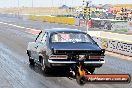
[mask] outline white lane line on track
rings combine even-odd
[[[38,35],[39,34],[41,30],[33,29],[34,28],[29,28],[17,25],[8,23],[2,22],[0,22],[0,24],[2,24],[15,27],[17,28],[26,29],[26,31],[24,32],[30,33],[34,35]]]

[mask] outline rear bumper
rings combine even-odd
[[[53,66],[65,66],[73,64],[76,64],[78,62],[74,61],[57,61],[49,59],[48,58],[48,63],[49,63]],[[105,60],[101,59],[102,60],[94,61],[84,61],[84,65],[89,66],[99,67],[103,65],[105,62]]]

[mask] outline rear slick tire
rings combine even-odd
[[[42,72],[46,74],[50,73],[50,71],[49,67],[46,66],[45,63],[44,59],[42,59],[41,64],[41,68]]]

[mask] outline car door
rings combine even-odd
[[[38,54],[44,54],[44,52],[46,52],[47,46],[47,35],[46,31],[43,35],[41,42],[39,42],[39,45],[37,49]],[[45,54],[46,54],[46,53],[45,53]]]
[[[34,48],[35,48],[35,52],[33,57],[37,60],[39,59],[39,51],[41,50],[39,50],[42,45],[42,40],[45,34],[46,33],[41,32],[43,33],[39,33],[41,34],[36,38]]]

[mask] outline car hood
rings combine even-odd
[[[101,48],[95,43],[80,43],[76,42],[78,43],[53,43],[51,44],[51,48],[52,48],[56,50],[101,50]]]

